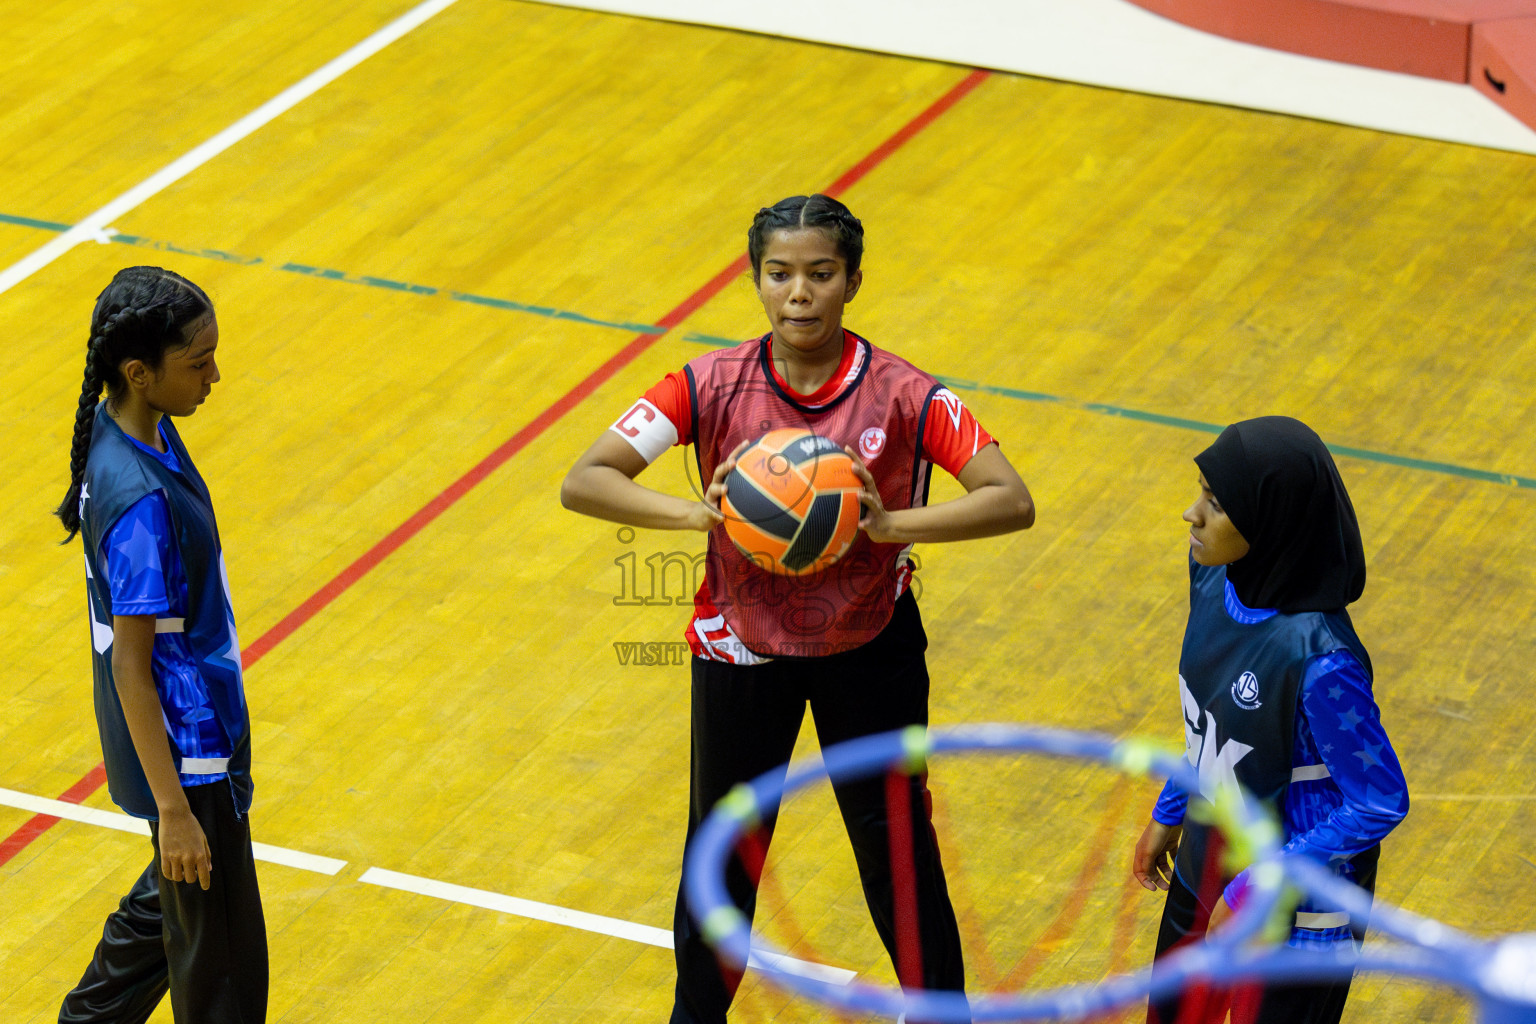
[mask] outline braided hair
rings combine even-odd
[[[772,206],[758,211],[748,232],[748,251],[755,283],[760,279],[761,263],[769,239],[775,231],[811,228],[823,230],[833,242],[846,263],[846,273],[851,277],[860,267],[864,246],[862,224],[845,205],[833,198],[822,194],[797,196],[784,199]]]
[[[174,272],[155,267],[129,267],[119,271],[97,298],[92,317],[82,387],[78,403],[70,455],[70,485],[55,513],[72,539],[80,527],[80,495],[93,429],[96,406],[104,387],[110,398],[127,390],[121,367],[126,360],[138,359],[154,371],[161,368],[166,351],[189,343],[188,328],[212,312],[212,304],[202,289]]]

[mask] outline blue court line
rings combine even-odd
[[[289,262],[275,266],[262,259],[214,249],[193,249],[139,236],[113,234],[111,242],[248,266],[264,264],[277,270],[341,282],[424,296],[440,295],[451,300],[515,312],[650,335],[664,335],[668,329],[655,325],[603,320],[565,310],[382,278]],[[1218,435],[1224,426],[1101,403],[1085,402],[1045,393],[988,385],[974,381],[938,376],[947,387],[1032,402],[1055,404],[1083,411]],[[1454,464],[1395,455],[1368,449],[1331,445],[1330,450],[1339,455],[1406,468],[1536,491],[1536,478],[1477,469]],[[1,213],[0,223],[56,232],[66,231],[72,225]],[[691,333],[684,336],[683,341],[720,347],[739,344],[741,340]]]

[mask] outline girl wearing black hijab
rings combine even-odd
[[[1230,425],[1196,460],[1201,494],[1182,517],[1190,524],[1191,609],[1178,671],[1188,757],[1200,777],[1202,797],[1212,797],[1220,783],[1236,781],[1274,807],[1282,819],[1286,851],[1308,856],[1369,891],[1373,889],[1380,841],[1408,811],[1407,785],[1372,698],[1371,663],[1345,608],[1362,594],[1366,576],[1362,544],[1353,508],[1329,451],[1312,429],[1288,417],[1263,417]],[[1169,782],[1135,850],[1131,873],[1144,888],[1168,891],[1156,949],[1157,957],[1216,928],[1243,901],[1248,872],[1225,875],[1207,826],[1184,818],[1188,795]],[[1230,1006],[1234,1024],[1337,1024],[1348,993],[1349,980],[1234,992]],[[1289,945],[1324,949],[1361,938],[1342,911],[1305,901],[1297,909]],[[1192,994],[1148,1007],[1150,1024],[1184,1024],[1225,1019],[1227,998],[1198,999]]]

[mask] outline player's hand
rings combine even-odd
[[[1133,854],[1132,875],[1141,886],[1150,891],[1168,890],[1173,876],[1173,857],[1177,850],[1182,832],[1181,826],[1171,826],[1160,823],[1154,819],[1148,823],[1137,843]]]
[[[703,502],[699,503],[698,510],[693,526],[702,532],[706,532],[726,519],[721,511],[721,501],[726,492],[726,479],[735,467],[739,457],[751,444],[751,440],[743,440],[731,453],[727,458],[717,465],[710,483],[706,490]]]
[[[891,513],[885,508],[872,474],[857,453],[850,447],[845,446],[844,451],[851,458],[853,471],[862,484],[858,497],[864,510],[858,525],[873,543],[889,543],[896,540],[891,531]]]
[[[188,807],[184,803],[181,808],[162,809],[158,827],[158,840],[160,848],[162,875],[174,882],[197,882],[203,890],[209,889],[212,869],[211,853],[203,829]]]

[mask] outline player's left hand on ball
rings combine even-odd
[[[859,528],[864,531],[871,541],[879,543],[891,542],[894,538],[890,534],[890,512],[885,509],[877,486],[866,465],[851,447],[845,447],[844,451],[851,458],[853,471],[863,485],[858,497],[864,510],[859,523]]]

